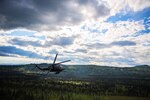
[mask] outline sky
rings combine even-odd
[[[0,0],[0,64],[18,64],[41,63],[52,63],[56,53],[59,53],[58,58],[56,62],[66,60],[70,60],[72,61],[65,64],[101,65],[105,66],[128,67],[139,65],[150,65],[150,0]]]

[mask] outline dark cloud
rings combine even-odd
[[[0,3],[0,24],[1,22],[0,27],[2,29],[9,29],[21,27],[26,27],[31,25],[32,24],[36,24],[38,22],[38,18],[35,16],[38,16],[38,12],[33,9],[33,8],[27,6],[30,6],[28,2],[30,1],[28,0],[24,1],[26,0],[1,0]]]
[[[19,48],[17,48],[13,46],[0,46],[0,56],[16,56],[17,55],[24,56],[32,58],[43,58],[44,60],[44,57],[39,55],[35,53],[30,51],[26,51]],[[31,55],[32,55],[32,56],[31,57]]]
[[[51,43],[55,45],[64,46],[65,46],[73,44],[74,40],[74,37],[60,37],[55,39],[51,42]]]
[[[22,46],[30,46],[28,45],[34,46],[38,46],[36,47],[41,46],[42,46],[40,42],[39,41],[35,41],[23,40],[18,38],[14,38],[8,42],[10,43],[10,44]]]
[[[27,46],[31,45],[29,46],[40,47],[47,47],[55,45],[61,46],[65,46],[72,45],[76,37],[74,36],[70,37],[61,37],[53,38],[51,41],[45,40],[45,43],[43,44],[39,41],[35,40],[37,41],[31,40],[27,39],[29,40],[27,40],[20,38],[16,37],[18,38],[14,38],[8,41],[10,44],[15,45],[23,46]]]
[[[113,42],[109,45],[118,46],[132,46],[136,45],[136,43],[131,41],[117,41]]]
[[[68,0],[30,0],[1,0],[0,3],[0,28],[3,29],[11,29],[21,27],[21,28],[36,29],[40,29],[42,25],[50,28],[53,28],[58,25],[62,25],[66,23],[73,23],[80,22],[82,18],[78,12],[74,9],[68,9],[67,6],[67,2]]]
[[[0,51],[0,56],[9,56],[9,55],[4,53]]]
[[[77,49],[72,51],[66,50],[63,51],[66,53],[72,53],[70,54],[77,53],[87,53],[87,50],[85,49]]]
[[[85,44],[85,47],[86,45],[89,49],[96,48],[107,48],[111,46],[109,44],[99,43],[94,43],[92,44]]]
[[[108,14],[109,14],[109,10],[106,6],[102,4],[98,5],[96,0],[85,0],[85,2],[91,2],[89,3],[82,3],[83,1],[81,0],[78,2],[74,0],[1,0],[0,3],[0,29],[5,29],[3,30],[18,28],[25,28],[29,29],[38,30],[42,31],[42,29],[46,30],[47,29],[58,29],[60,25],[61,26],[68,25],[73,25],[82,21],[85,19],[81,13],[79,8],[74,6],[72,6],[69,4],[78,3],[79,5],[83,5],[86,6],[86,4],[90,5],[92,8],[93,6],[96,11],[98,16],[104,16]]]
[[[119,47],[124,46],[132,46],[136,45],[136,43],[131,41],[115,41],[113,42],[108,44],[104,43],[99,43],[87,44],[83,44],[86,46],[90,49],[95,48],[109,48],[113,46],[121,46]]]
[[[51,40],[50,41],[46,40],[45,44],[42,46],[47,47],[51,46],[56,45],[64,47],[65,46],[72,45],[76,37],[77,36],[72,36],[70,37],[58,37],[54,38]]]
[[[75,52],[87,53],[87,50],[85,49],[76,49]]]
[[[110,9],[106,6],[104,1],[90,0],[78,0],[79,4],[84,5],[88,5],[95,9],[96,13],[97,14],[93,17],[102,17],[108,15],[110,13]],[[89,11],[89,13],[90,13],[90,12]]]

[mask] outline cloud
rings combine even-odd
[[[43,57],[35,53],[30,51],[26,51],[19,48],[17,48],[13,46],[0,46],[0,56],[13,56],[17,57],[18,56],[23,56],[27,57],[31,58],[29,57],[34,58],[43,58]],[[32,55],[32,56],[31,57],[31,55]]]
[[[31,40],[27,40],[19,38],[14,38],[8,42],[13,45],[25,46],[29,46],[29,45],[37,47],[38,45],[38,47],[41,46],[42,46],[40,42],[36,40],[36,41]]]
[[[149,43],[150,38],[149,29],[149,4],[149,0],[109,0],[41,0],[2,0],[0,3],[0,50],[1,60],[3,55],[7,64],[6,56],[11,57],[18,60],[22,56],[28,59],[27,62],[32,62],[29,58],[30,53],[35,53],[33,58],[38,58],[43,59],[42,62],[44,62],[48,59],[53,61],[53,56],[51,55],[59,52],[60,56],[59,56],[58,60],[67,59],[71,59],[73,64],[90,64],[122,66],[124,65],[128,66],[138,64],[149,64],[149,56],[150,52]],[[25,59],[21,60],[24,61]]]
[[[93,9],[93,10],[95,13],[95,15],[94,13],[92,17],[96,17],[95,18],[106,16],[110,14],[110,9],[106,6],[106,2],[102,1],[94,0],[78,0],[79,4],[82,6],[86,6],[88,8],[88,7],[91,9],[87,9],[90,11]],[[91,13],[93,12],[88,12],[88,10],[87,13]]]
[[[134,10],[132,11],[140,11],[144,9],[149,7],[150,3],[150,1],[148,0],[135,0],[137,1],[131,0],[127,0],[126,2],[128,3],[129,7],[130,7]]]
[[[72,45],[75,37],[59,37],[55,39],[52,39],[54,40],[49,43],[52,43],[54,45],[64,46],[71,45]]]
[[[73,45],[74,41],[76,38],[76,36],[66,36],[68,37],[62,36],[57,37],[59,36],[54,36],[56,37],[47,38],[47,40],[45,40],[44,44],[41,45],[44,47],[51,47],[56,45],[57,46],[63,47]]]
[[[120,12],[121,11],[125,12],[123,13],[125,14],[129,12],[130,11],[136,12],[137,11],[142,11],[144,9],[149,7],[150,3],[150,1],[148,0],[135,0],[137,1],[133,0],[118,0],[120,1],[116,0],[104,0],[108,3],[107,4],[111,10],[110,15],[115,15],[115,14]]]
[[[85,20],[86,17],[88,17],[88,13],[93,16],[99,16],[97,17],[105,16],[109,14],[109,10],[106,5],[102,4],[104,3],[99,4],[96,0],[89,1],[91,0],[85,0],[86,2],[90,2],[88,5],[78,2],[74,0],[32,0],[2,0],[0,4],[0,29],[6,30],[11,29],[20,28],[24,28],[38,31],[49,30],[54,30],[61,29],[60,25],[61,26],[68,25],[74,25],[79,23]],[[82,8],[84,8],[87,13],[84,13],[84,11],[82,11]],[[90,12],[88,12],[88,8],[90,9],[94,9]]]
[[[116,46],[132,46],[136,45],[136,43],[131,41],[117,41],[113,42],[109,45]]]
[[[86,53],[89,52],[85,49],[76,49],[75,52],[77,53],[78,52],[82,53]]]
[[[110,47],[109,44],[101,43],[93,43],[91,44],[85,44],[85,47],[86,45],[89,49],[98,48],[96,49],[101,49]]]
[[[121,46],[119,47],[128,46],[134,46],[137,44],[135,42],[129,41],[125,40],[127,41],[115,41],[111,43],[99,43],[85,44],[85,46],[86,46],[90,49],[95,48],[100,49],[107,48],[111,48],[113,46]]]
[[[146,8],[140,11],[135,12],[133,11],[129,11],[128,13],[124,14],[123,11],[120,11],[118,14],[117,12],[115,16],[110,16],[107,20],[107,22],[111,22],[115,23],[119,21],[124,21],[131,20],[138,21],[143,19],[144,16],[145,18],[144,22],[146,22],[148,17],[150,16],[149,12],[150,14],[150,8]]]
[[[44,1],[38,0],[12,0],[14,1],[6,0],[2,0],[0,4],[0,15],[1,21],[0,28],[3,29],[10,29],[17,28],[22,27],[20,28],[37,29],[38,31],[38,28],[43,27],[43,28],[45,27],[56,28],[55,25],[64,24],[65,22],[69,22],[69,18],[72,23],[73,21],[77,22],[81,20],[79,16],[79,19],[78,16],[74,16],[77,14],[80,16],[79,14],[72,9],[68,9],[67,7],[68,3],[66,2],[69,0],[42,0]]]
[[[10,29],[29,26],[32,24],[35,24],[38,20],[38,18],[36,17],[38,14],[31,6],[30,8],[28,4],[27,4],[29,0],[28,1],[26,0],[27,1],[21,0],[12,0],[14,1],[6,0],[2,0],[0,4],[0,16],[1,20],[0,21],[1,22],[0,27],[2,29]],[[23,5],[24,3],[25,1],[25,5]]]
[[[42,40],[40,41],[35,38],[23,37],[15,37],[9,40],[8,42],[13,45],[23,46],[23,47],[27,46],[40,47],[47,47],[55,45],[64,47],[65,46],[72,45],[76,37],[72,36],[73,37],[61,37],[53,38],[50,40]]]

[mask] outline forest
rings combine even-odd
[[[103,71],[107,68],[106,72],[102,74],[101,73],[101,77],[97,77],[100,75],[91,75],[92,71],[91,71],[90,75],[85,76],[83,72],[83,76],[77,77],[74,75],[67,74],[65,73],[69,73],[69,64],[66,68],[67,72],[62,72],[62,77],[60,73],[60,75],[56,75],[53,73],[49,75],[45,75],[44,73],[35,73],[33,69],[29,69],[30,73],[24,71],[28,71],[26,67],[31,65],[12,65],[14,66],[6,65],[0,66],[0,90],[1,96],[0,98],[3,100],[149,100],[150,98],[150,89],[149,91],[150,85],[149,73],[150,69],[149,66],[144,66],[143,68],[139,67],[126,68],[122,70],[128,70],[124,72],[128,72],[128,76],[125,76],[123,72],[122,74],[117,71],[119,75],[118,74],[118,78],[114,72],[113,74],[114,70],[118,70],[120,68],[105,67],[104,66],[99,69],[98,66],[93,68],[98,70]],[[80,66],[80,68],[84,70],[86,67],[86,70],[90,68],[90,64],[89,66]],[[109,75],[108,74],[112,73],[112,75],[107,76]],[[76,71],[78,67],[76,67],[75,71]],[[131,73],[130,71],[132,71],[132,75]],[[144,70],[144,74],[142,73]],[[33,73],[30,72],[33,71]],[[66,76],[69,75],[71,76]]]

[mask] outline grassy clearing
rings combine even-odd
[[[68,80],[64,81],[60,80],[60,81],[57,82],[68,84],[79,85],[91,84],[90,83],[90,82],[76,81],[66,81]]]

